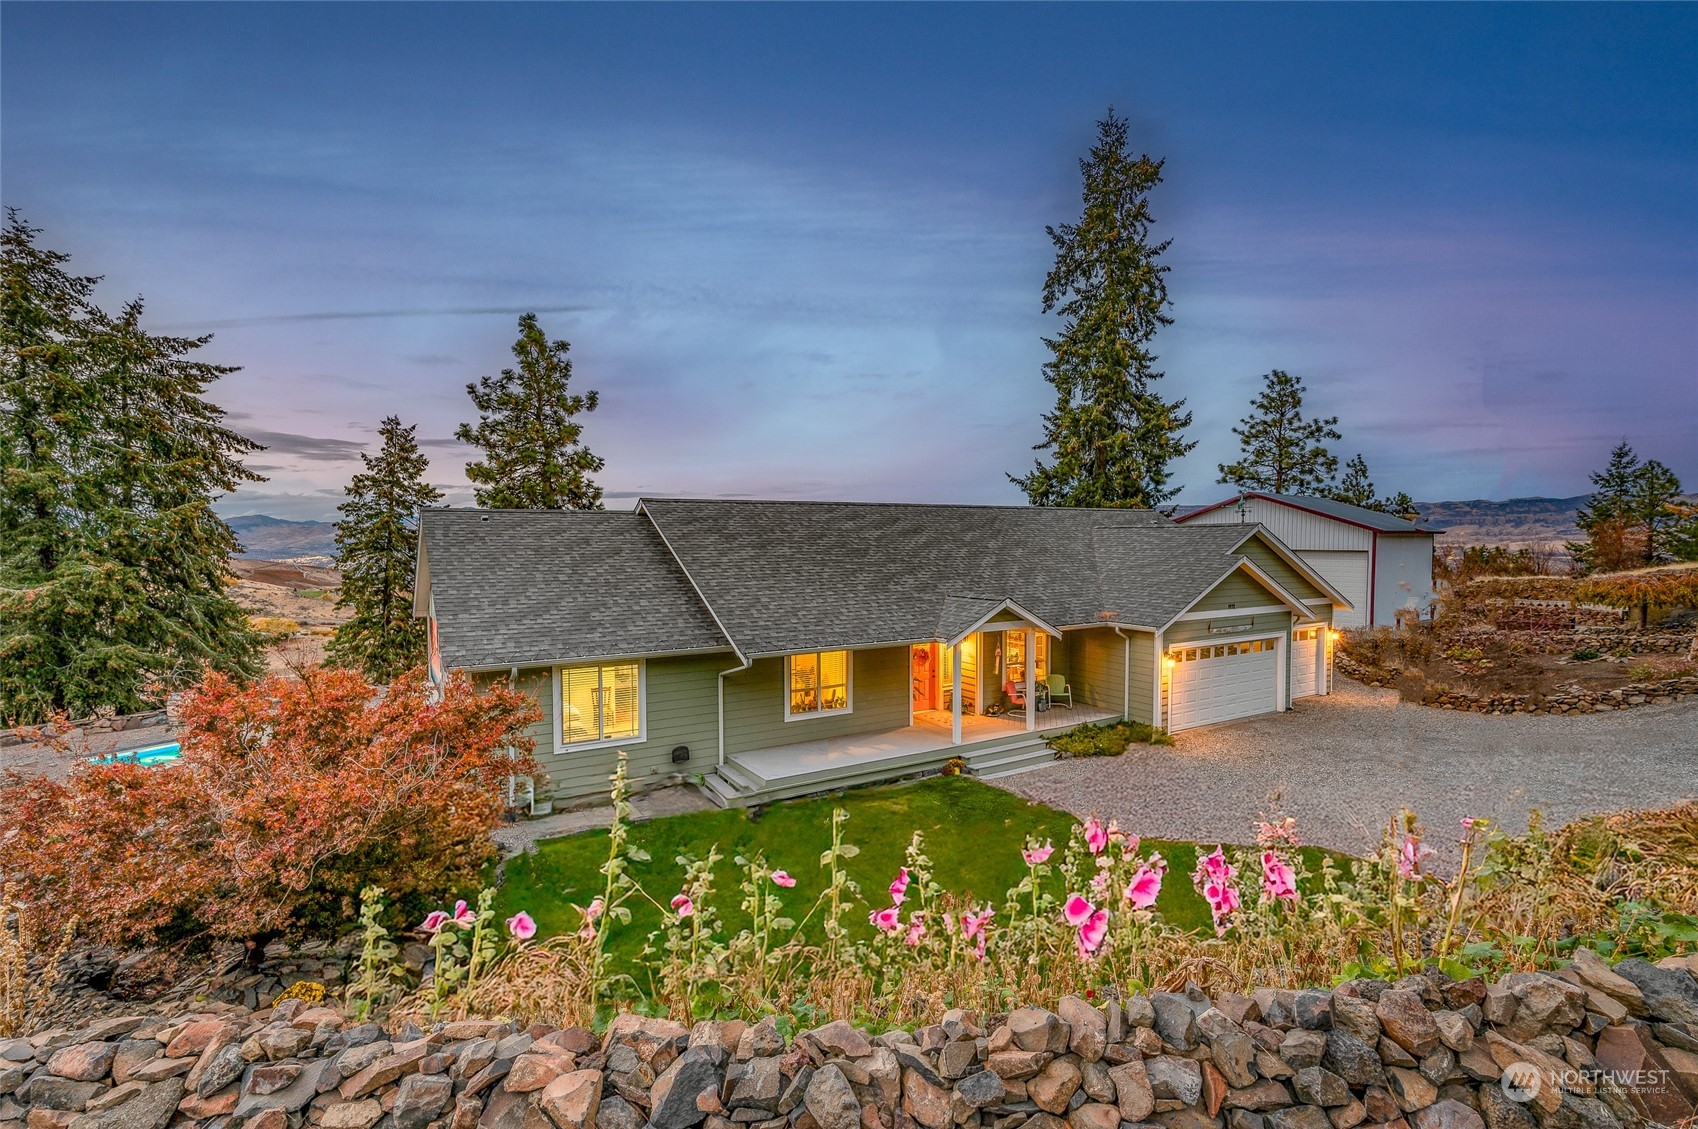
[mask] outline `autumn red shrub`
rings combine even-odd
[[[535,770],[524,728],[540,716],[531,698],[501,683],[480,691],[456,675],[433,702],[420,672],[411,672],[381,692],[356,671],[308,668],[297,678],[275,676],[244,685],[214,673],[184,699],[181,759],[164,768],[83,762],[63,781],[11,773],[0,787],[0,873],[40,910],[79,921],[85,936],[119,944],[195,935],[256,940],[287,931],[334,928],[355,918],[361,885],[376,881],[404,913],[478,878],[494,852],[488,833],[502,816],[507,777]]]

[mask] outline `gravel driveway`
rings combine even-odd
[[[1299,700],[1293,711],[1181,733],[1174,748],[1134,746],[1120,757],[1069,760],[991,782],[1012,792],[1079,814],[1116,818],[1132,832],[1159,838],[1248,843],[1252,819],[1277,809],[1296,818],[1304,841],[1358,854],[1374,850],[1387,820],[1405,805],[1417,811],[1435,848],[1451,845],[1462,816],[1487,816],[1518,832],[1526,826],[1528,809],[1539,808],[1551,826],[1584,814],[1638,807],[1659,807],[1698,795],[1698,700],[1574,717],[1478,715],[1399,703],[1396,691],[1370,689],[1339,677],[1333,695]]]

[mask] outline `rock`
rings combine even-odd
[[[1456,1056],[1450,1049],[1441,1045],[1419,1062],[1416,1069],[1436,1085],[1441,1085],[1451,1076],[1456,1067]]]
[[[656,1080],[650,1092],[652,1102],[649,1125],[653,1129],[686,1129],[700,1123],[709,1111],[703,1108],[698,1100],[706,1092],[712,1092],[716,1105],[719,1085],[719,1069],[725,1058],[724,1051],[718,1047],[698,1046],[685,1049]]]
[[[1180,1051],[1189,1051],[1195,1047],[1197,1035],[1196,1019],[1197,1014],[1188,998],[1181,994],[1160,992],[1152,995],[1151,1003],[1155,1011],[1154,1028],[1168,1046]]]
[[[1193,1109],[1180,1109],[1171,1111],[1159,1112],[1153,1116],[1153,1121],[1165,1129],[1221,1129],[1221,1119],[1208,1116],[1204,1111]]]
[[[574,1069],[575,1063],[573,1056],[551,1049],[541,1052],[528,1052],[514,1059],[504,1083],[505,1088],[513,1092],[531,1092],[543,1089],[563,1074]]]
[[[1155,1098],[1178,1101],[1186,1105],[1194,1105],[1201,1099],[1202,1079],[1201,1070],[1197,1063],[1191,1060],[1172,1056],[1156,1056],[1144,1061],[1151,1090]]]
[[[1117,1129],[1120,1122],[1119,1111],[1115,1106],[1096,1102],[1085,1102],[1067,1115],[1066,1120],[1071,1129]]]
[[[1069,1058],[1059,1058],[1052,1061],[1026,1084],[1028,1096],[1039,1108],[1053,1114],[1060,1115],[1066,1113],[1074,1093],[1080,1089],[1083,1077],[1077,1065]]]
[[[98,1083],[91,1081],[78,1081],[39,1073],[31,1077],[20,1094],[28,1104],[42,1109],[79,1112],[83,1111],[88,1101],[105,1088]]]
[[[1274,1029],[1284,1031],[1298,1026],[1294,991],[1286,989],[1259,988],[1252,992],[1251,998],[1260,1014],[1262,1023]]]
[[[165,1129],[176,1112],[184,1090],[183,1082],[178,1077],[146,1085],[145,1089],[128,1100],[109,1109],[82,1114],[68,1123],[78,1129]]]
[[[393,1051],[393,1044],[386,1040],[379,1040],[342,1050],[330,1058],[326,1070],[325,1081],[333,1086],[340,1086],[342,1082],[356,1075],[370,1065]],[[487,1044],[493,1052],[494,1042]],[[475,1069],[466,1073],[476,1073]]]
[[[54,1052],[46,1063],[48,1071],[59,1077],[79,1081],[100,1081],[108,1075],[118,1052],[119,1044],[110,1042],[84,1042],[64,1047]]]
[[[292,1082],[280,1089],[268,1094],[245,1093],[233,1111],[238,1119],[244,1119],[264,1109],[281,1109],[292,1112],[302,1109],[317,1096],[319,1082],[327,1061],[321,1059],[304,1064],[300,1073]]]
[[[1428,1054],[1441,1043],[1436,1023],[1419,996],[1413,992],[1393,989],[1383,992],[1374,1006],[1375,1014],[1386,1036],[1417,1059]]]
[[[1647,1012],[1655,1019],[1698,1026],[1698,981],[1692,973],[1675,969],[1663,969],[1637,958],[1631,958],[1616,964],[1614,972],[1640,989]]]
[[[396,1129],[422,1129],[436,1119],[441,1112],[446,1109],[453,1096],[453,1082],[446,1073],[412,1073],[403,1078],[397,1091],[390,1112]]]
[[[1486,1129],[1485,1122],[1477,1111],[1456,1100],[1444,1099],[1414,1112],[1409,1119],[1413,1129]]]
[[[1045,1067],[1054,1056],[1048,1051],[1033,1051],[1009,1050],[989,1054],[984,1065],[1005,1080],[1018,1080],[1032,1077]]]
[[[1326,1052],[1329,1036],[1320,1032],[1301,1029],[1288,1030],[1279,1045],[1278,1056],[1295,1069],[1320,1065]]]
[[[195,1094],[203,1099],[209,1098],[231,1085],[242,1076],[247,1063],[240,1046],[231,1041],[197,1064],[198,1079],[192,1071],[188,1080],[193,1083]]]
[[[784,1081],[778,1058],[769,1056],[751,1058],[737,1070],[734,1082],[729,1075],[725,1103],[728,1109],[755,1109],[771,1113],[776,1113]]]
[[[1374,1003],[1359,996],[1351,995],[1335,990],[1333,994],[1333,1028],[1344,1030],[1370,1045],[1377,1041],[1381,1033]]]
[[[861,1129],[860,1105],[847,1079],[835,1064],[828,1063],[814,1072],[806,1087],[803,1106],[821,1129]]]
[[[860,1058],[872,1052],[872,1045],[865,1035],[844,1020],[838,1020],[806,1033],[806,1037],[823,1049],[828,1055],[852,1058]]]
[[[1662,1084],[1632,1085],[1623,1086],[1634,1109],[1648,1119],[1664,1125],[1676,1125],[1693,1116],[1694,1105],[1673,1082],[1673,1073],[1657,1046],[1649,1038],[1642,1025],[1630,1027],[1611,1027],[1599,1034],[1595,1053],[1598,1063],[1617,1077],[1658,1078],[1671,1080]],[[1647,995],[1647,1005],[1655,1012],[1656,995],[1651,990]]]
[[[479,1129],[545,1129],[548,1125],[547,1118],[536,1108],[532,1094],[519,1094],[497,1088],[492,1090],[476,1124]]]
[[[222,1118],[232,1114],[239,1102],[239,1095],[233,1091],[226,1092],[205,1098],[191,1092],[178,1103],[178,1113],[192,1120],[205,1120],[215,1118]]]
[[[1135,994],[1120,1002],[1121,1010],[1126,1023],[1133,1027],[1149,1029],[1155,1027],[1156,1015],[1154,1007],[1148,996],[1141,994]]]
[[[1140,1059],[1120,1064],[1110,1068],[1108,1073],[1115,1090],[1115,1099],[1122,1119],[1128,1122],[1141,1122],[1150,1116],[1154,1109],[1155,1098],[1144,1061]]]
[[[988,1069],[964,1076],[955,1083],[954,1092],[972,1109],[982,1109],[999,1104],[1003,1099],[1005,1088],[1000,1077]]]
[[[159,1058],[164,1046],[154,1039],[127,1039],[117,1043],[110,1069],[113,1082],[119,1084],[130,1081],[140,1067]]]
[[[1509,1099],[1499,1086],[1484,1086],[1479,1089],[1480,1110],[1486,1129],[1538,1129],[1535,1120],[1526,1107]]]
[[[1472,1025],[1458,1011],[1442,1010],[1431,1014],[1442,1044],[1457,1054],[1467,1051],[1473,1044],[1474,1036]]]
[[[1575,948],[1570,968],[1584,984],[1620,1002],[1632,1015],[1645,1015],[1647,1011],[1643,993],[1637,984],[1611,969],[1597,953],[1584,946]]]
[[[235,1029],[223,1020],[207,1019],[188,1023],[178,1031],[165,1048],[166,1057],[178,1058],[201,1054],[212,1043],[221,1039],[226,1042],[235,1037]]]
[[[323,1109],[320,1129],[368,1129],[383,1117],[384,1111],[380,1103],[372,1098],[353,1101],[338,1101]]]
[[[1388,1085],[1404,1113],[1409,1113],[1430,1105],[1437,1100],[1437,1088],[1416,1070],[1399,1067],[1387,1068]]]
[[[1375,1048],[1347,1030],[1336,1027],[1325,1035],[1325,1045],[1320,1064],[1346,1081],[1349,1085],[1360,1087],[1380,1083],[1384,1077],[1382,1061]]]
[[[1227,1031],[1213,1038],[1210,1053],[1214,1064],[1230,1087],[1242,1087],[1251,1085],[1256,1079],[1255,1059],[1256,1049],[1251,1039],[1241,1031]]]
[[[1366,1109],[1363,1102],[1353,1097],[1343,1105],[1328,1110],[1328,1117],[1335,1129],[1354,1129],[1366,1120]]]
[[[135,1068],[129,1075],[134,1079],[149,1082],[155,1082],[187,1074],[193,1067],[194,1059],[178,1059],[156,1058]]]
[[[1499,1024],[1502,1034],[1513,1041],[1523,1042],[1545,1033],[1564,1034],[1580,1023],[1584,1016],[1586,997],[1584,990],[1556,977],[1541,973],[1513,973],[1502,978],[1498,985],[1509,990],[1516,1002],[1513,1018],[1507,1023]]]
[[[243,1129],[289,1129],[289,1115],[283,1110],[263,1110],[247,1120],[243,1125]]]
[[[1298,1070],[1293,1078],[1292,1087],[1300,1101],[1325,1108],[1331,1108],[1346,1105],[1351,1099],[1350,1090],[1344,1079],[1323,1067],[1316,1066]]]
[[[1014,1046],[1020,1050],[1030,1052],[1046,1052],[1053,1055],[1065,1052],[1068,1044],[1069,1032],[1059,1016],[1046,1010],[1037,1008],[1021,1008],[1010,1013],[1006,1024]]]
[[[302,1073],[303,1065],[297,1062],[288,1062],[262,1066],[256,1066],[250,1070],[244,1083],[244,1092],[261,1095],[273,1093],[284,1088],[293,1082]]]
[[[976,1039],[961,1039],[945,1045],[939,1053],[937,1073],[943,1078],[952,1080],[962,1078],[977,1067],[979,1047]]]
[[[616,1095],[608,1095],[601,1098],[595,1121],[596,1129],[642,1129],[644,1118],[624,1099]]]
[[[950,1090],[939,1085],[913,1069],[903,1069],[902,1074],[901,1109],[917,1124],[927,1129],[944,1129],[951,1121]]]
[[[87,1112],[97,1112],[116,1107],[137,1096],[147,1089],[148,1084],[137,1081],[130,1081],[109,1089],[89,1100],[85,1107]]]
[[[602,1074],[600,1070],[576,1070],[556,1077],[550,1081],[536,1100],[538,1106],[556,1129],[590,1129],[597,1126],[601,1100]]]
[[[361,1097],[416,1070],[420,1061],[429,1051],[428,1040],[420,1039],[395,1044],[389,1053],[381,1056],[342,1083],[338,1091],[343,1099],[350,1100]]]
[[[1332,994],[1326,991],[1310,990],[1301,990],[1296,992],[1293,998],[1293,1009],[1298,1025],[1304,1029],[1321,1031],[1330,1030],[1333,1026],[1332,1003]]]
[[[1291,1092],[1283,1083],[1270,1079],[1263,1079],[1247,1087],[1229,1089],[1222,1106],[1228,1109],[1255,1111],[1266,1111],[1289,1105],[1292,1100]]]
[[[293,1026],[267,1027],[256,1035],[251,1040],[266,1058],[273,1061],[290,1057],[299,1053],[313,1042],[314,1031]]]
[[[1561,1104],[1561,1094],[1565,1076],[1569,1073],[1567,1064],[1533,1048],[1517,1044],[1494,1031],[1486,1031],[1484,1038],[1486,1048],[1500,1069],[1508,1070],[1517,1063],[1527,1063],[1540,1074],[1541,1083],[1531,1101],[1545,1114],[1555,1113]]]
[[[1101,1060],[1107,1042],[1108,1021],[1104,1012],[1076,996],[1068,996],[1059,1001],[1057,1009],[1059,1017],[1068,1027],[1070,1033],[1067,1049],[1086,1063]]]
[[[1394,1066],[1412,1069],[1418,1067],[1418,1060],[1400,1045],[1394,1042],[1388,1037],[1382,1036],[1377,1047],[1377,1053],[1386,1066]]]
[[[1332,1129],[1330,1120],[1323,1109],[1312,1105],[1299,1105],[1271,1112],[1267,1115],[1268,1129]]]

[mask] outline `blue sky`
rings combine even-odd
[[[245,367],[214,390],[240,427],[272,447],[254,460],[272,479],[226,501],[225,511],[327,517],[383,414],[419,423],[436,481],[463,501],[466,450],[448,437],[471,410],[463,385],[505,363],[519,311],[538,310],[550,334],[571,340],[578,382],[603,394],[585,429],[614,507],[640,492],[1015,503],[1005,472],[1026,469],[1047,402],[1039,291],[1052,254],[1042,228],[1078,214],[1077,163],[1109,103],[1131,118],[1135,145],[1169,162],[1152,206],[1170,251],[1174,325],[1158,339],[1168,394],[1189,397],[1198,447],[1178,468],[1183,504],[1216,500],[1215,465],[1236,452],[1230,428],[1270,367],[1305,375],[1314,408],[1342,417],[1343,453],[1363,451],[1381,488],[1429,499],[1577,493],[1621,437],[1698,485],[1698,5],[1651,5],[364,5],[12,4],[0,13],[0,193],[85,271],[105,274],[104,305],[141,293],[156,328],[216,333],[210,357]]]

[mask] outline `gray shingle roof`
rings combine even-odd
[[[1329,517],[1363,526],[1383,533],[1437,533],[1445,530],[1420,522],[1412,522],[1399,516],[1357,506],[1329,498],[1305,495],[1290,495],[1250,490],[1247,495],[1296,506]],[[1182,522],[1190,514],[1236,503],[1236,494],[1232,499],[1212,506],[1201,507],[1179,517]]]
[[[463,668],[552,663],[580,659],[728,648],[726,641],[646,517],[635,513],[426,509],[421,520],[423,543],[445,664]]]
[[[1235,561],[1230,549],[1248,533],[1243,526],[1178,526],[1148,510],[652,499],[640,503],[738,647],[749,655],[784,653],[818,647],[862,646],[948,637],[947,627],[960,629],[1002,599],[1011,599],[1054,626],[1073,626],[1101,622],[1160,627],[1207,591]]]

